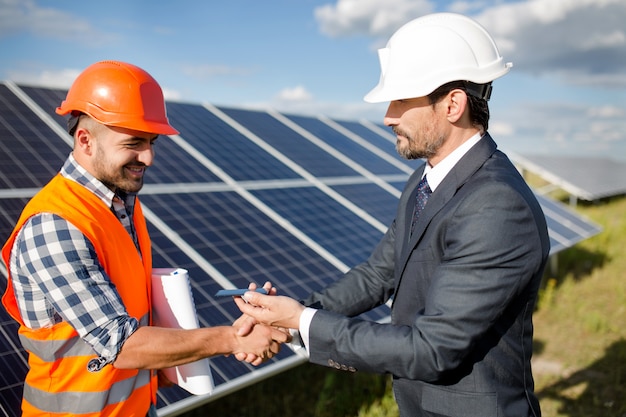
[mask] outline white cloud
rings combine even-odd
[[[504,3],[485,10],[476,17],[494,36],[501,52],[507,60],[513,60],[516,70],[538,75],[557,75],[564,82],[573,84],[612,87],[616,85],[622,88],[626,86],[626,33],[626,3],[622,0],[532,0],[512,3]]]
[[[489,125],[489,132],[493,135],[497,137],[502,136],[511,136],[515,133],[515,129],[513,125],[500,121],[496,121],[490,120]]]
[[[425,0],[338,0],[336,4],[329,4],[316,8],[314,12],[322,33],[334,37],[357,35],[363,35],[386,38],[403,24],[415,18],[433,11],[433,7],[429,1]]]
[[[301,86],[297,86],[293,88],[286,88],[282,90],[277,94],[276,99],[280,101],[290,102],[294,102],[299,101],[299,102],[306,101],[311,101],[313,97],[309,91],[307,91],[305,87]]]
[[[456,1],[450,5],[448,11],[451,12],[463,14],[470,14],[475,11],[480,10],[488,6],[487,1],[467,1],[461,0],[463,1]]]
[[[313,99],[308,100],[292,101],[284,100],[277,96],[269,102],[250,102],[240,103],[237,105],[245,108],[261,110],[273,109],[282,113],[316,117],[321,115],[335,119],[344,120],[368,120],[375,123],[381,123],[385,114],[387,105],[385,103],[381,104],[372,104],[361,101],[345,103],[321,101]]]
[[[623,47],[626,43],[626,36],[623,30],[617,29],[610,33],[596,33],[591,37],[583,42],[580,46],[582,50],[591,50],[597,48],[602,48]]]
[[[505,119],[515,127],[515,132],[512,136],[496,135],[490,127],[491,132],[499,143],[505,147],[521,153],[556,153],[586,155],[606,155],[608,150],[612,149],[616,151],[610,156],[619,159],[625,159],[624,154],[616,150],[626,148],[626,107],[612,106],[593,106],[585,104],[533,102],[523,105],[513,106],[507,110],[505,115],[500,115],[499,120]]]
[[[24,70],[12,70],[7,72],[7,78],[19,84],[65,89],[69,88],[75,79],[83,69],[62,69],[57,71],[49,70],[38,71]]]
[[[626,118],[626,108],[622,108],[615,106],[600,106],[596,107],[592,107],[588,109],[587,114],[589,117],[594,118],[598,117],[601,118]]]
[[[0,37],[4,37],[21,32],[28,32],[41,37],[79,42],[88,45],[99,45],[117,39],[117,34],[101,32],[90,25],[86,19],[53,8],[41,7],[33,0],[0,0]]]
[[[184,99],[183,94],[177,90],[166,88],[162,88],[165,100],[175,101],[179,101]]]

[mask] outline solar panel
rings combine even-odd
[[[27,371],[27,362],[26,355],[17,337],[18,324],[8,314],[4,308],[0,308],[0,416],[18,416],[20,409],[24,377]],[[28,199],[29,198],[2,198],[0,206],[0,235],[3,243],[6,240],[14,227],[15,223]],[[0,265],[0,287],[2,294],[6,286],[6,270],[3,261]]]
[[[393,136],[377,124],[336,120],[179,102],[167,102],[168,116],[181,135],[158,138],[155,163],[147,172],[145,185],[140,194],[152,240],[154,267],[177,266],[188,270],[200,323],[204,326],[229,325],[240,314],[231,299],[214,299],[213,293],[226,286],[245,286],[251,281],[262,283],[269,279],[283,293],[296,298],[302,298],[336,280],[344,272],[367,257],[393,219],[399,195],[409,174],[424,161],[405,161],[395,154]],[[70,151],[71,138],[65,131],[65,119],[55,114],[54,109],[65,96],[65,91],[0,83],[0,240],[6,240],[27,200],[57,172]],[[161,416],[175,413],[183,407],[197,406],[300,363],[304,360],[285,347],[279,355],[258,368],[224,357],[212,358],[210,362],[216,387],[212,397],[192,396],[180,388],[161,389],[157,397]],[[0,416],[18,416],[26,365],[25,355],[17,338],[17,324],[0,308]],[[598,232],[599,228],[556,202],[539,196],[549,224],[553,254]],[[386,320],[389,314],[389,307],[383,306],[363,316],[369,320]],[[0,288],[5,289],[7,273],[1,265]]]
[[[514,161],[524,168],[537,174],[549,182],[563,189],[576,198],[591,201],[618,195],[626,194],[626,163],[607,158],[552,156],[540,155],[516,155]]]
[[[542,207],[548,225],[551,248],[550,253],[554,254],[562,250],[572,246],[581,241],[597,234],[602,230],[600,226],[582,217],[578,214],[572,211],[562,204],[539,194],[535,193],[535,195]]]
[[[6,86],[0,84],[0,141],[2,148],[0,155],[0,189],[21,189],[42,186],[54,176],[62,165],[70,149],[68,145],[60,138],[16,96],[12,94]]]

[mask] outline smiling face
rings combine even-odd
[[[126,192],[137,192],[143,187],[143,178],[146,168],[152,164],[154,156],[154,143],[158,136],[152,133],[142,132],[118,127],[106,126],[98,123],[93,120],[86,118],[85,123],[80,123],[75,135],[74,157],[84,168],[113,191],[119,189]]]

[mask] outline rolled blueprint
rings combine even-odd
[[[152,273],[152,290],[153,324],[160,327],[190,329],[198,328],[199,325],[187,270],[179,268],[153,268]],[[209,364],[209,360],[205,359],[163,370],[168,379],[192,394],[199,395],[210,394],[214,386]]]

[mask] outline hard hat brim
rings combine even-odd
[[[79,111],[86,114],[93,119],[102,124],[108,126],[120,127],[143,132],[164,135],[175,135],[180,133],[168,123],[148,120],[139,120],[135,117],[129,116],[125,118],[118,114],[105,112],[90,103],[81,103],[76,107],[80,107]],[[56,113],[60,115],[66,115],[76,110],[67,107],[63,101],[62,105],[56,108]]]
[[[477,74],[466,76],[471,73],[471,69],[455,69],[449,74],[441,73],[437,75],[437,79],[425,80],[421,80],[420,84],[411,86],[390,84],[388,80],[381,79],[377,85],[364,96],[363,101],[370,103],[378,103],[426,96],[442,85],[454,81],[469,81],[476,84],[486,84],[508,73],[513,66],[510,62],[503,65],[499,63],[494,63],[494,71],[490,73]]]

